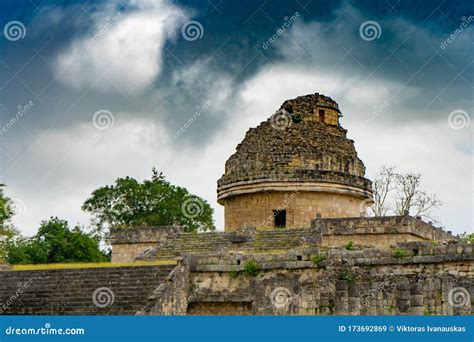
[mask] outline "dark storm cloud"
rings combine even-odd
[[[471,105],[472,83],[468,81],[473,71],[469,51],[472,46],[473,28],[469,27],[445,49],[440,48],[441,41],[450,35],[462,22],[461,17],[470,15],[470,8],[465,2],[445,3],[436,1],[391,3],[387,1],[375,2],[309,1],[280,1],[268,3],[251,1],[218,3],[181,1],[176,3],[194,16],[204,27],[203,39],[190,42],[179,36],[165,42],[160,69],[151,87],[126,97],[127,90],[121,89],[122,84],[107,84],[113,91],[87,91],[87,86],[79,91],[61,83],[60,69],[55,68],[58,54],[68,49],[75,41],[93,35],[94,20],[99,21],[121,10],[124,17],[136,11],[136,4],[103,2],[92,4],[46,1],[38,8],[28,2],[20,6],[11,1],[4,5],[9,11],[2,11],[2,23],[15,19],[24,20],[29,30],[25,40],[13,43],[3,39],[0,44],[3,53],[0,57],[5,66],[1,68],[2,80],[12,80],[2,90],[1,102],[10,112],[19,105],[31,99],[36,103],[35,114],[22,124],[31,132],[54,125],[67,125],[88,120],[96,110],[104,107],[113,112],[127,112],[161,121],[174,131],[190,118],[195,108],[218,91],[213,86],[213,79],[219,79],[228,89],[228,102],[240,85],[266,65],[283,61],[292,64],[304,65],[316,72],[325,71],[335,66],[338,73],[359,74],[409,85],[420,89],[420,97],[404,104],[420,111],[421,116],[432,115],[432,108],[448,110],[453,99],[461,108]],[[216,105],[179,141],[205,142],[226,120],[227,112],[224,107]],[[287,17],[297,12],[301,16],[274,45],[265,50],[261,44],[274,34]],[[375,20],[381,27],[381,37],[374,41],[363,41],[359,35],[359,26],[366,20]],[[190,68],[199,69],[193,73],[182,73],[179,80],[179,72]],[[17,74],[18,69],[27,62],[26,66]]]

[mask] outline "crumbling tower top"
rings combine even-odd
[[[372,193],[371,182],[365,178],[365,168],[363,162],[358,158],[353,141],[346,137],[346,131],[338,124],[341,113],[336,102],[326,96],[316,93],[285,101],[276,113],[256,127],[248,130],[242,142],[237,146],[236,151],[226,162],[225,173],[218,182],[218,202],[225,206],[226,229],[231,230],[246,226],[263,227],[309,227],[310,222],[317,212],[324,217],[349,217],[360,216],[366,206],[371,203]]]
[[[284,110],[291,115],[301,115],[304,121],[317,121],[332,125],[339,126],[339,119],[342,115],[336,102],[329,97],[323,95],[318,93],[310,94],[311,95],[300,96],[294,99],[288,100],[285,101],[280,108],[280,110]]]

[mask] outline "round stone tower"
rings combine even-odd
[[[371,182],[364,177],[365,169],[363,162],[358,158],[353,141],[346,137],[346,130],[339,125],[341,114],[337,103],[330,98],[317,93],[285,101],[276,113],[257,127],[248,130],[243,141],[237,146],[236,151],[226,162],[225,173],[218,182],[218,202],[225,206],[225,227],[226,231],[247,227],[255,227],[264,229],[278,227],[308,227],[318,212],[323,217],[359,217],[372,202],[372,191]]]

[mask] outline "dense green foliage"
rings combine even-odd
[[[173,185],[166,181],[162,174],[153,169],[152,179],[140,182],[130,177],[116,179],[114,185],[102,187],[94,191],[91,196],[83,205],[82,209],[92,214],[94,218],[93,221],[99,231],[107,231],[109,227],[155,226],[177,224],[185,227],[189,231],[207,231],[215,229],[212,216],[214,211],[207,202],[201,198],[190,194],[185,188]]]
[[[8,247],[15,239],[18,235],[18,232],[11,223],[10,221],[14,213],[12,200],[5,195],[3,189],[4,185],[0,183],[0,259],[5,259],[8,251]]]
[[[10,264],[29,264],[52,263],[83,262],[93,262],[108,261],[107,255],[100,250],[98,239],[76,227],[71,230],[68,226],[68,222],[55,217],[51,217],[50,220],[42,222],[37,234],[30,238],[20,238],[16,242],[9,245],[7,260]]]

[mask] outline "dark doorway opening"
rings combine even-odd
[[[286,226],[286,210],[274,210],[274,213],[275,227],[280,228],[285,228]]]
[[[319,121],[324,123],[325,121],[325,110],[319,110]]]

